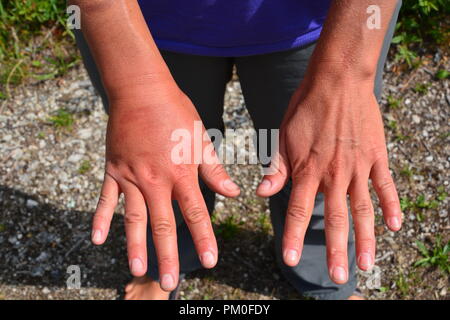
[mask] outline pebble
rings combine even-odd
[[[81,139],[85,139],[86,140],[92,137],[93,131],[91,128],[85,128],[87,129],[82,129],[78,131],[78,135]]]
[[[219,211],[223,210],[225,207],[224,203],[220,201],[217,201],[215,205],[215,209]]]
[[[27,199],[26,203],[26,207],[30,209],[37,207],[40,204],[36,201],[31,199]]]
[[[80,161],[83,157],[83,155],[81,154],[72,154],[68,159],[69,162],[75,163],[79,163]]]

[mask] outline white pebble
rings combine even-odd
[[[30,199],[27,199],[26,203],[26,207],[30,209],[38,206],[38,202],[34,200]]]

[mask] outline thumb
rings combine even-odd
[[[208,186],[212,190],[227,197],[235,197],[239,195],[240,191],[239,186],[232,181],[228,174],[220,163],[214,164],[201,164],[199,167],[199,173],[203,180]]]
[[[208,186],[212,190],[227,197],[234,197],[240,194],[240,188],[233,182],[222,165],[218,157],[212,142],[208,141],[203,152],[203,160],[199,167],[199,173],[203,180]]]
[[[199,173],[201,177],[208,187],[215,192],[227,197],[235,197],[239,195],[240,191],[239,186],[234,183],[231,179],[226,171],[222,165],[216,152],[214,145],[209,138],[209,136],[205,133],[204,138],[203,155],[202,162],[199,166]]]
[[[267,170],[263,178],[256,191],[256,194],[261,197],[268,197],[273,195],[279,192],[284,186],[288,180],[289,176],[289,166],[286,159],[281,152],[275,154],[272,160],[270,167],[263,170]]]

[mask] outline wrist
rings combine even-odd
[[[105,85],[105,87],[110,103],[121,101],[135,100],[141,98],[153,97],[153,99],[172,93],[179,90],[174,80],[170,74],[162,73],[146,73],[136,76],[128,77],[121,79],[116,79]]]
[[[372,85],[375,79],[377,67],[377,62],[370,58],[364,59],[356,59],[350,57],[346,59],[338,58],[331,56],[312,56],[305,75],[313,78],[328,79],[332,81],[341,81],[344,83],[371,83]]]
[[[372,76],[362,75],[358,73],[341,66],[334,63],[330,64],[328,62],[317,68],[308,69],[298,89],[300,94],[305,98],[314,96],[321,97],[326,100],[330,97],[332,100],[341,99],[345,100],[350,99],[362,100],[367,99],[374,94],[374,79]]]

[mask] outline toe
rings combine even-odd
[[[133,282],[128,283],[125,287],[125,292],[128,293],[133,290],[133,289],[135,285],[135,283]]]
[[[353,295],[349,297],[348,300],[365,300],[364,297],[356,295]]]
[[[124,297],[124,300],[135,300],[135,296],[134,293],[126,293]]]

